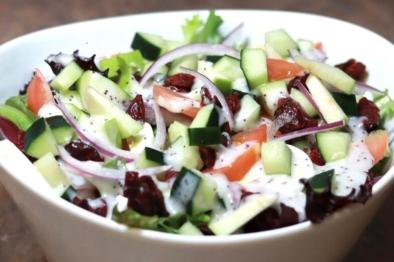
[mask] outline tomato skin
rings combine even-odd
[[[27,88],[26,94],[27,96],[27,105],[30,110],[34,113],[37,114],[41,107],[46,104],[49,103],[53,102],[54,99],[52,93],[48,84],[44,77],[39,69],[36,69],[35,73],[32,79]]]
[[[371,132],[366,139],[365,142],[367,146],[369,151],[374,158],[375,162],[374,161],[375,165],[377,163],[384,158],[385,153],[388,146],[388,134],[386,130],[377,130]]]
[[[268,78],[271,81],[281,80],[291,78],[302,75],[304,73],[304,69],[300,66],[294,63],[291,63],[284,60],[278,59],[267,59]]]
[[[238,133],[232,137],[232,142],[237,143],[235,144],[240,144],[251,141],[255,141],[261,143],[266,142],[267,140],[267,126],[266,124],[262,124],[256,128]]]
[[[158,85],[153,85],[153,95],[155,100],[159,106],[163,107],[169,111],[173,113],[180,113],[193,118],[196,116],[201,106],[199,102],[191,99],[177,92],[172,91],[165,87]]]
[[[260,144],[255,144],[248,149],[242,154],[235,159],[229,166],[226,166],[212,171],[210,172],[216,173],[220,173],[225,174],[229,181],[240,181],[260,158]]]

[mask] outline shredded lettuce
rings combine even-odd
[[[123,53],[112,56],[108,58],[105,58],[100,61],[100,69],[103,71],[109,70],[107,74],[108,78],[115,78],[119,76],[120,70],[124,69],[124,65],[129,68],[129,71],[132,72],[138,71],[142,71],[145,66],[145,62],[143,57],[139,50],[135,50],[125,53]],[[121,67],[120,60],[124,62],[123,68]]]
[[[384,123],[386,121],[394,118],[394,102],[388,93],[388,89],[387,91],[386,89],[385,94],[376,96],[374,99],[374,101],[376,105],[380,110],[380,116]]]
[[[184,41],[187,43],[219,43],[223,40],[223,36],[220,34],[219,29],[220,25],[223,23],[223,19],[219,16],[215,14],[215,11],[211,10],[205,23],[202,20],[198,15],[194,15],[191,19],[186,19],[186,23],[182,26],[182,30],[184,35]]]

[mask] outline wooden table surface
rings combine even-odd
[[[22,34],[43,28],[70,22],[102,17],[153,11],[189,9],[224,8],[276,9],[316,13],[336,17],[362,25],[380,34],[394,42],[394,32],[393,28],[394,20],[394,0],[382,0],[378,1],[368,0],[319,1],[311,0],[280,0],[276,1],[264,0],[190,0],[186,1],[176,0],[134,0],[130,1],[124,0],[56,0],[0,0],[0,44]],[[46,261],[44,256],[20,213],[2,186],[0,184],[0,262],[27,262]],[[345,260],[349,262],[386,261],[394,261],[394,193],[387,201]]]

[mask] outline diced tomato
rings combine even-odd
[[[165,87],[158,85],[153,85],[153,94],[154,98],[158,105],[164,108],[173,113],[180,113],[188,116],[194,118],[198,112],[200,108],[200,102],[191,99],[185,96],[180,93],[172,91]]]
[[[259,159],[260,157],[260,146],[259,144],[255,144],[248,149],[242,154],[239,156],[228,166],[213,170],[212,172],[223,173],[227,177],[229,181],[240,181],[248,172]]]
[[[32,112],[37,114],[41,107],[44,105],[53,101],[53,96],[49,86],[47,82],[42,74],[39,69],[36,69],[35,73],[32,79],[27,88],[27,103],[28,107]]]
[[[383,130],[377,130],[372,132],[371,132],[366,139],[366,144],[371,154],[374,158],[375,162],[375,164],[377,163],[384,158],[385,153],[388,146],[388,135],[387,131]]]
[[[270,81],[281,80],[295,77],[296,76],[302,75],[304,73],[304,69],[300,66],[294,63],[291,63],[284,60],[278,59],[267,59],[268,77]]]
[[[239,144],[244,143],[250,141],[256,141],[260,143],[268,141],[267,140],[267,126],[266,124],[262,124],[256,128],[238,133],[232,137],[232,141],[235,143]]]

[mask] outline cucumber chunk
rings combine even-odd
[[[46,119],[46,123],[47,122],[57,142],[58,143],[62,145],[68,144],[72,139],[75,133],[73,128],[69,126],[69,125],[63,117],[64,116],[57,115],[59,116],[54,116],[47,118]]]
[[[351,116],[357,116],[358,114],[358,106],[357,102],[356,97],[355,95],[351,95],[339,93],[332,93],[333,96],[335,100],[341,108],[346,115]]]
[[[165,46],[166,44],[164,39],[160,36],[152,34],[137,32],[135,35],[131,45],[131,48],[135,50],[139,50],[145,59],[150,60],[152,61],[157,59],[165,50]]]
[[[286,31],[282,29],[277,29],[279,30],[268,31],[270,32],[265,33],[265,39],[266,43],[270,46],[280,55],[284,58],[287,58],[289,55],[289,50],[295,49],[299,49],[297,44],[290,36]]]
[[[120,130],[117,123],[116,119],[110,119],[104,123],[104,129],[110,143],[114,145],[119,148],[123,147],[122,146],[122,138]]]
[[[196,128],[214,126],[219,126],[219,115],[217,110],[213,104],[209,104],[200,109],[190,126],[190,128]]]
[[[39,158],[48,153],[52,153],[54,155],[58,155],[56,140],[44,118],[40,118],[34,122],[26,132],[24,142],[25,143],[24,150],[25,153],[32,157]]]
[[[307,59],[300,56],[295,57],[295,62],[319,78],[335,87],[340,91],[346,94],[353,94],[355,87],[355,80],[340,69],[327,64]]]
[[[168,131],[169,142],[172,144],[180,138],[184,139],[186,142],[187,145],[188,143],[188,131],[186,130],[189,128],[185,125],[177,121],[175,121],[169,126]]]
[[[18,109],[8,105],[4,104],[0,106],[0,116],[7,119],[12,122],[20,129],[24,131],[25,131],[31,126],[33,122],[30,117]]]
[[[76,62],[72,61],[51,81],[50,86],[55,89],[61,92],[67,91],[82,75],[84,71],[80,68]]]
[[[224,56],[218,60],[213,66],[213,71],[214,77],[213,81],[222,92],[223,94],[227,95],[231,93],[232,87],[232,83],[236,80],[244,77],[243,73],[240,66],[240,60],[229,56]]]
[[[316,138],[318,147],[323,157],[326,162],[331,162],[339,160],[346,158],[351,140],[351,136],[349,133],[337,131],[327,131],[329,132],[324,132],[316,134]]]
[[[199,151],[199,148],[196,146],[189,146],[188,143],[184,137],[178,137],[176,141],[172,143],[170,147],[166,151],[164,157],[166,163],[174,167],[175,170],[179,170],[184,167],[191,169],[198,169],[202,168],[203,164]],[[186,131],[187,133],[187,128]]]
[[[200,214],[202,214],[211,210],[214,206],[217,199],[216,190],[216,185],[211,181],[206,178],[204,174],[200,173],[201,180],[192,200],[190,208],[190,213],[192,216]]]
[[[290,149],[286,143],[282,141],[270,141],[262,144],[261,149],[261,156],[263,163],[265,172],[267,175],[280,174],[291,175],[292,154]]]
[[[59,196],[63,194],[67,189],[70,184],[67,177],[62,170],[61,170],[57,161],[52,153],[47,153],[40,158],[34,162],[34,165],[42,175],[48,183],[55,191]]]
[[[252,96],[248,95],[244,95],[241,100],[240,105],[240,110],[234,115],[235,125],[234,130],[237,131],[243,130],[251,127],[255,125],[255,123],[259,120],[260,114],[260,109],[261,109],[260,105],[256,102]]]
[[[223,216],[216,220],[211,222],[208,226],[215,235],[228,235],[240,228],[250,220],[263,211],[274,204],[276,200],[276,197],[271,195],[259,195],[253,198],[252,198],[235,210],[224,214]]]
[[[34,121],[36,118],[36,117],[27,107],[26,96],[24,95],[17,95],[19,96],[14,96],[7,99],[5,103],[7,105],[15,108],[19,110],[29,117],[30,119]]]
[[[164,164],[164,156],[163,152],[157,150],[152,148],[146,147],[145,147],[144,151],[141,153],[137,160],[136,165],[137,167],[142,168],[147,168],[162,165]]]
[[[241,55],[241,66],[242,70],[251,89],[254,89],[263,84],[268,82],[268,76],[266,59],[266,55],[263,49],[257,48],[247,48],[242,50]]]
[[[198,69],[197,68],[198,61],[198,57],[194,55],[191,56],[186,56],[178,59],[173,62],[172,63],[170,68],[168,72],[168,75],[174,75],[180,73],[181,73],[184,71],[180,68],[183,67],[194,70]]]
[[[309,101],[302,92],[295,88],[292,88],[290,94],[291,98],[298,102],[307,114],[311,117],[313,117],[317,115],[317,113],[315,109]]]
[[[264,84],[258,87],[259,90],[261,95],[262,103],[266,111],[272,116],[273,116],[277,108],[277,103],[280,98],[283,98],[289,96],[286,84],[284,81],[275,81],[265,84]]]
[[[199,235],[203,235],[201,231],[200,231],[198,227],[197,227],[193,224],[191,222],[187,221],[178,229],[178,233],[182,235],[193,235],[197,236]]]
[[[203,128],[188,128],[188,132],[189,144],[192,145],[210,145],[221,144],[222,139],[221,134],[220,128],[218,127],[205,127]]]
[[[321,82],[316,76],[310,75],[306,81],[306,84],[313,98],[320,110],[325,120],[329,123],[342,120],[344,121],[348,120],[346,114],[342,111],[341,107],[337,104],[333,96]]]

